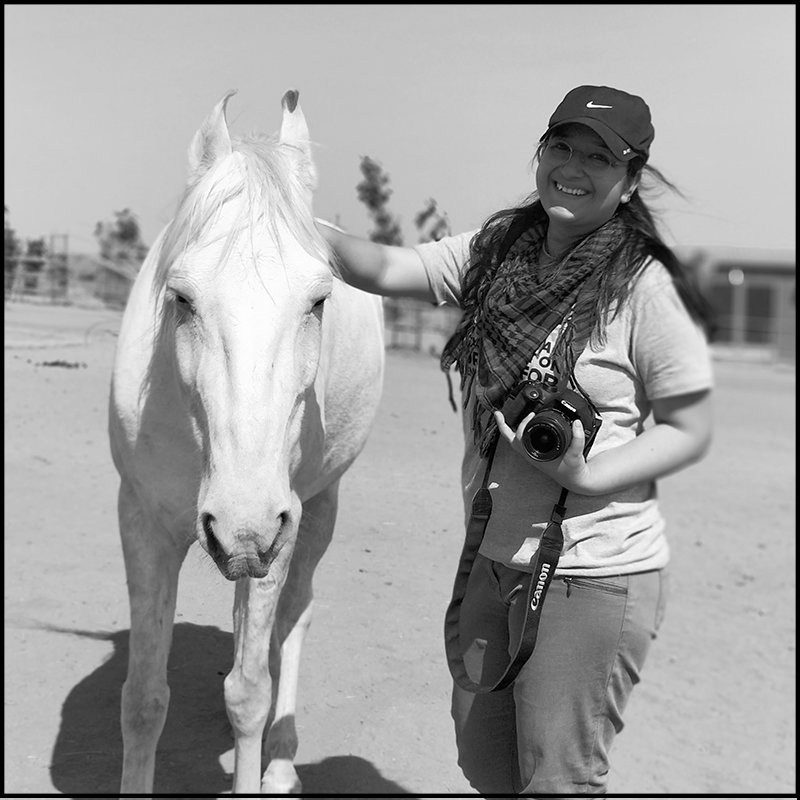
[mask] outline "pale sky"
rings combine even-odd
[[[380,161],[394,189],[389,208],[402,221],[406,245],[417,242],[412,218],[431,196],[448,215],[454,233],[476,228],[493,212],[521,201],[533,189],[532,154],[552,111],[569,90],[580,84],[609,85],[643,96],[651,108],[656,133],[650,161],[683,190],[686,200],[667,194],[654,199],[667,240],[675,245],[795,248],[795,13],[795,4],[602,4],[596,5],[490,4],[5,5],[5,203],[10,224],[23,239],[67,233],[71,252],[96,253],[95,224],[128,207],[137,215],[147,245],[170,219],[187,173],[186,150],[197,128],[228,88],[239,91],[227,105],[231,133],[274,132],[280,125],[282,94],[297,88],[314,143],[319,182],[314,212],[364,236],[372,225],[356,195],[361,155]]]

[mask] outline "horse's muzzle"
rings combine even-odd
[[[259,542],[264,540],[252,530],[237,530],[232,537],[232,544],[227,548],[223,546],[214,528],[214,517],[205,513],[202,518],[202,534],[199,538],[201,545],[212,558],[223,576],[228,580],[235,581],[245,577],[256,578],[266,577],[279,552],[287,540],[286,534],[289,530],[288,515],[281,515],[276,536],[267,547],[259,546]]]
[[[225,559],[215,560],[220,571],[228,580],[235,581],[243,577],[258,578],[265,578],[274,559],[260,556],[262,555],[249,553],[247,554],[233,555]]]

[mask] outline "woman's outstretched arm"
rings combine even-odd
[[[348,234],[335,226],[317,218],[315,222],[319,231],[331,248],[337,260],[337,266],[344,282],[364,291],[389,297],[407,297],[431,302],[435,301],[422,260],[416,251],[410,247],[382,244]]]

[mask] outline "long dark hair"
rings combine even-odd
[[[601,275],[596,276],[596,302],[590,312],[592,319],[593,336],[601,343],[605,337],[605,327],[621,308],[631,291],[634,280],[651,257],[661,262],[671,275],[677,292],[691,317],[711,336],[714,326],[712,309],[697,285],[695,277],[662,238],[652,212],[640,195],[641,183],[628,203],[620,203],[615,213],[625,224],[629,234],[620,243],[617,254],[621,257],[612,259],[613,267]],[[535,191],[520,205],[500,210],[487,219],[470,243],[470,260],[461,280],[463,320],[445,346],[445,352],[452,352],[464,336],[478,298],[479,287],[486,286],[484,279],[496,270],[516,237],[530,226],[547,221],[547,216]],[[637,156],[628,165],[628,177],[634,179],[641,170],[642,182],[649,188],[665,188],[681,196],[681,191],[658,170]],[[545,142],[541,142],[534,159],[538,157]]]

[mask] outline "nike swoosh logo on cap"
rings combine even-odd
[[[609,109],[613,108],[613,106],[607,105],[602,105],[596,104],[592,101],[588,101],[586,105],[587,108],[596,108]]]

